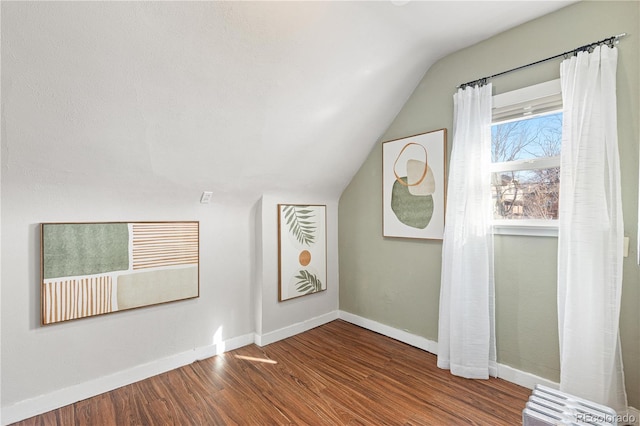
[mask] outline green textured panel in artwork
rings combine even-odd
[[[128,227],[126,223],[96,223],[92,224],[43,224],[43,270],[45,279],[63,277],[98,274],[108,272],[125,270],[129,269],[129,238]]]
[[[414,228],[423,229],[429,224],[433,214],[434,203],[432,195],[422,196],[415,196],[410,193],[408,186],[403,185],[396,180],[392,188],[391,207],[399,221],[406,225]],[[406,177],[402,177],[402,181],[406,182]]]

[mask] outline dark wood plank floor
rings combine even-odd
[[[304,425],[521,425],[521,412],[530,393],[528,389],[497,379],[476,381],[457,378],[436,367],[436,356],[341,320],[337,320],[301,334],[261,348],[251,345],[162,374],[18,423],[18,425]]]

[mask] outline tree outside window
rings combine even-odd
[[[494,124],[492,128],[492,160],[493,164],[492,185],[492,193],[494,209],[494,219],[558,219],[560,154],[562,134],[562,112],[549,114]]]

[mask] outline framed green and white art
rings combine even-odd
[[[199,297],[199,221],[185,222],[131,222],[73,223],[41,223],[41,323],[44,325],[152,305]]]
[[[446,165],[446,128],[383,143],[383,236],[425,239],[443,239],[446,193],[445,169]]]
[[[283,301],[326,290],[326,205],[310,205],[278,204],[278,225],[279,301]]]

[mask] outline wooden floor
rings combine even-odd
[[[436,356],[340,320],[261,348],[251,345],[162,374],[18,423],[18,425],[343,425],[521,425],[521,412],[530,393],[528,389],[498,379],[482,380],[468,380],[455,377],[436,367]]]

